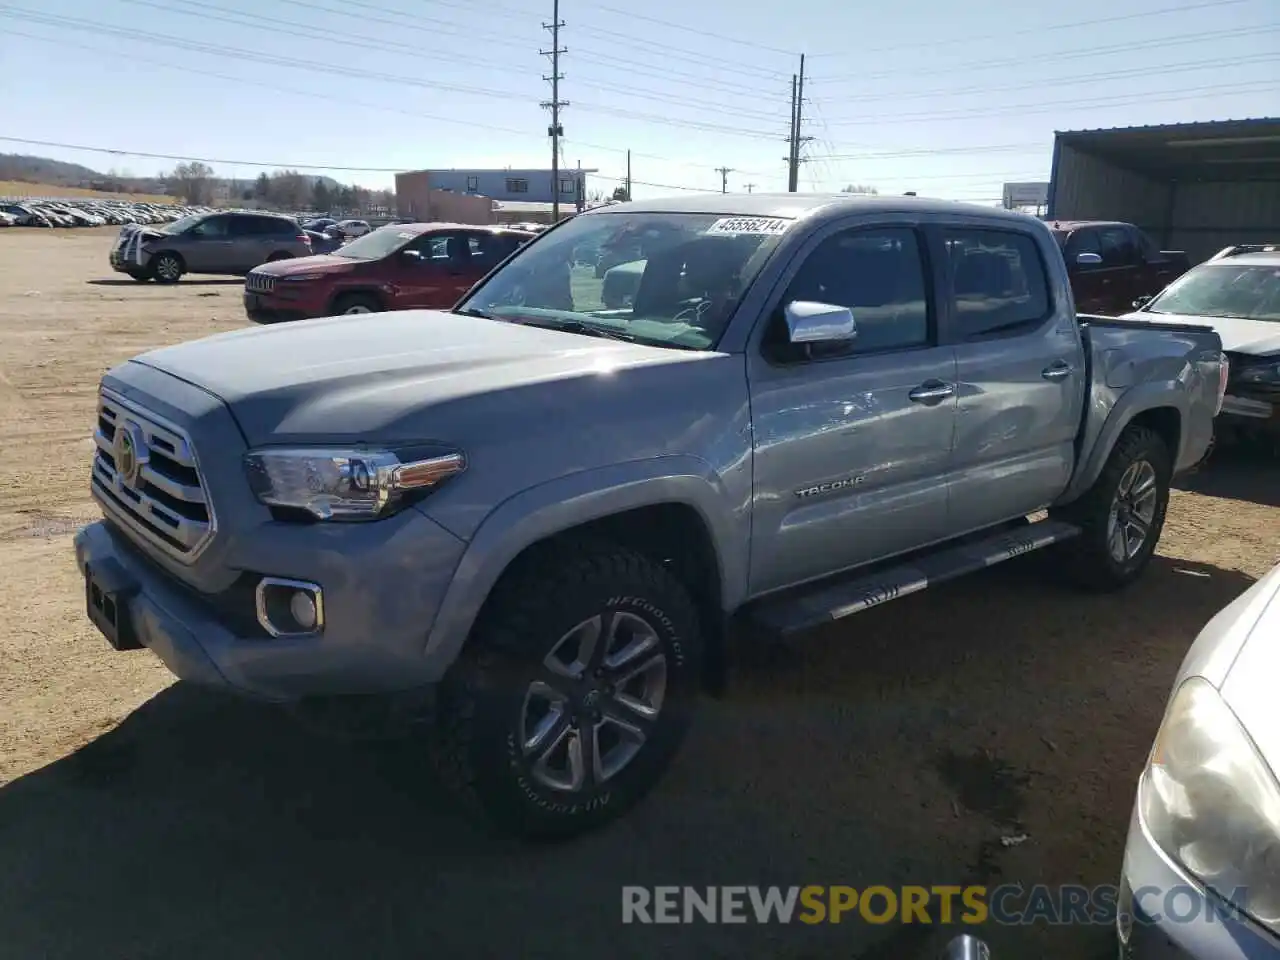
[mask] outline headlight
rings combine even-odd
[[[1242,727],[1215,689],[1201,678],[1191,678],[1177,690],[1157,739],[1141,792],[1141,807],[1149,832],[1160,847],[1208,887],[1230,901],[1234,891],[1244,890],[1243,902],[1235,903],[1275,933],[1280,933],[1280,786]]]
[[[245,463],[250,486],[257,498],[266,505],[302,510],[317,519],[355,521],[377,519],[392,514],[410,500],[465,469],[465,458],[461,452],[449,451],[421,459],[404,458],[391,451],[343,449],[293,448],[259,450],[246,455]]]

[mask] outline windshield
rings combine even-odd
[[[741,297],[793,220],[769,217],[727,217],[711,214],[644,213],[601,213],[576,217],[553,231],[530,242],[514,259],[458,306],[459,311],[508,320],[617,335],[651,345],[704,350],[716,345]]]
[[[334,251],[332,255],[351,259],[370,260],[379,260],[393,253],[420,235],[416,232],[387,227],[372,231]]]
[[[179,219],[160,228],[159,232],[171,235],[175,235],[186,231],[205,219],[205,215],[193,215]]]
[[[1226,261],[1199,266],[1173,282],[1144,309],[1148,312],[1171,315],[1236,318],[1276,322],[1280,320],[1280,264],[1235,264]]]

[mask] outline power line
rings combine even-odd
[[[1280,24],[1275,26],[1238,28],[1217,31],[1199,32],[1111,45],[999,60],[986,59],[956,63],[935,69],[921,70],[915,67],[906,67],[895,70],[865,73],[825,78],[824,83],[857,82],[894,77],[908,72],[916,76],[941,75],[954,75],[956,71],[978,70],[1022,66],[1026,64],[1112,54],[1127,54],[1138,49],[1149,49],[1193,43],[1202,43],[1207,40],[1249,36],[1280,30]]]
[[[1014,114],[1021,115],[1054,112],[1065,106],[1081,109],[1130,106],[1135,104],[1168,103],[1197,99],[1217,92],[1236,91],[1255,93],[1280,87],[1280,82],[1254,84],[1244,87],[1238,82],[1169,92],[1169,96],[1125,95],[1092,99],[1070,99],[1005,105],[987,110],[961,110],[932,113],[900,114],[827,120],[828,125],[875,125],[963,120]]]
[[[721,175],[721,193],[727,193],[728,174],[735,170],[726,166],[715,168],[716,172]]]
[[[348,69],[332,63],[316,64],[309,61],[189,40],[164,34],[156,34],[73,18],[48,16],[19,8],[0,6],[0,18],[9,18],[95,33],[112,35],[139,42],[167,46],[234,59],[394,84],[447,91],[491,98],[527,102],[526,96],[512,91],[501,91],[365,70]],[[742,128],[590,104],[579,106],[585,111],[610,116],[752,139],[773,139],[769,134]]]
[[[639,14],[632,10],[625,10],[597,3],[593,8],[605,11],[633,20],[637,20],[652,23],[668,29],[673,29],[699,36],[718,40],[782,55],[792,57],[797,55],[795,51],[790,51],[756,42],[729,37],[718,31],[713,32],[691,27],[672,21]]]
[[[148,58],[148,66],[166,68],[229,82],[262,88],[278,94],[284,93],[394,114],[420,120],[426,120],[523,137],[543,139],[542,134],[535,134],[529,130],[407,110],[390,105],[385,102],[372,102],[334,96],[327,92],[316,90],[304,90],[283,86],[274,81],[260,81],[234,75],[200,69],[187,64],[172,63],[154,58]],[[106,49],[63,39],[46,37],[18,30],[8,29],[5,35],[58,45],[60,49],[74,49],[118,59],[119,49]],[[702,169],[702,165],[655,154],[636,152],[635,157]],[[568,138],[574,144],[581,147],[615,153],[629,152],[621,148]]]
[[[233,16],[224,16],[221,8],[198,0],[121,0],[123,2],[185,16],[197,17],[203,20],[215,20],[234,25],[258,28],[263,24],[287,28],[293,34],[347,47],[356,46],[384,53],[388,50],[402,50],[419,61],[421,57],[421,46],[349,32],[337,33],[295,21],[235,11]],[[634,87],[588,79],[587,84],[604,90],[641,99],[687,106],[700,106],[757,120],[769,121],[776,118],[759,110],[745,110],[691,97],[678,97]],[[473,64],[474,58],[450,54],[446,51],[433,51],[432,59]],[[527,76],[527,71],[497,64],[494,70]],[[173,8],[174,3],[197,9],[189,10]],[[279,0],[305,6],[304,0]],[[757,91],[750,94],[758,98]]]
[[[946,46],[991,40],[1005,40],[1013,37],[1039,35],[1046,32],[1127,21],[1137,19],[1148,19],[1160,15],[1206,9],[1219,10],[1223,7],[1249,2],[1253,0],[1208,0],[1208,2],[1199,2],[1172,7],[1127,14],[1026,28],[998,33],[946,38],[932,41],[916,41],[887,46],[866,48],[859,45],[852,53],[817,53],[812,56],[825,58],[857,56],[862,57],[871,54],[904,50],[917,50],[925,47]]]
[[[1066,86],[1135,77],[1147,77],[1209,69],[1221,71],[1223,64],[1221,57],[1204,60],[1168,64],[1162,67],[1138,67],[1117,71],[1099,72],[1034,81],[1037,89],[1055,86]],[[921,99],[948,98],[965,95],[1009,91],[1025,91],[1029,84],[1024,81],[1016,84],[988,85],[957,88],[949,87],[920,91],[899,92],[895,90],[893,95],[894,101]],[[1254,63],[1274,64],[1276,55],[1269,53],[1234,58],[1231,62],[1233,68]],[[861,102],[867,99],[865,95],[852,97],[823,97],[824,103],[840,103],[854,100]],[[831,122],[842,121],[842,117]]]

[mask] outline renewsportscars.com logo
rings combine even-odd
[[[749,923],[764,924],[861,922],[871,924],[1025,924],[1115,925],[1121,896],[1116,885],[1067,885],[1059,886],[1007,884],[995,887],[948,885],[891,887],[878,885],[860,889],[850,886],[724,886],[720,887],[630,886],[622,887],[622,922],[629,924]],[[1245,909],[1247,889],[1237,889],[1227,901],[1204,897],[1195,887],[1179,885],[1167,888],[1144,887],[1133,891],[1134,918],[1138,923],[1214,921],[1239,916]]]

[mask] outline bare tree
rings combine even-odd
[[[879,194],[878,189],[873,186],[865,185],[850,184],[842,188],[841,193],[868,195],[874,196]]]
[[[209,204],[212,200],[214,169],[199,161],[179,163],[168,177],[170,193],[181,198],[188,204]]]
[[[289,211],[301,210],[311,198],[312,188],[306,177],[293,169],[273,172],[270,179],[269,201],[274,205]]]

